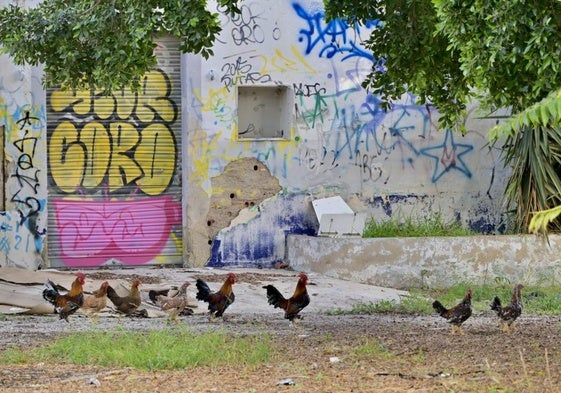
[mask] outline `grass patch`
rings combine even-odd
[[[6,349],[0,353],[0,364],[24,364],[30,362],[30,356],[19,348],[15,346],[11,346]]]
[[[345,310],[338,308],[332,309],[327,312],[328,315],[360,315],[369,314],[392,313],[415,314],[427,314],[432,312],[432,299],[426,297],[422,291],[418,290],[411,290],[409,296],[403,297],[400,301],[392,300],[384,300],[377,302],[360,303],[354,304],[351,310]]]
[[[431,216],[422,218],[415,219],[409,216],[403,220],[391,220],[379,222],[372,220],[366,223],[363,233],[364,238],[410,237],[458,236],[464,236],[475,235],[477,233],[463,226],[460,222],[453,220],[445,221],[440,213]]]
[[[269,360],[272,352],[269,337],[259,336],[234,337],[223,332],[215,332],[200,334],[185,329],[179,330],[164,329],[151,331],[146,333],[124,331],[79,333],[58,339],[44,346],[36,348],[25,354],[18,348],[10,348],[0,354],[0,364],[7,364],[37,362],[83,365],[95,365],[109,367],[131,367],[144,370],[160,370],[179,369],[200,366],[234,365],[255,365]]]
[[[498,296],[504,305],[510,302],[512,290],[515,284],[498,278],[493,284],[479,285],[474,285],[467,282],[460,282],[449,288],[433,289],[417,289],[410,291],[409,296],[403,298],[399,301],[384,300],[379,302],[357,303],[350,310],[334,309],[328,311],[328,315],[350,315],[392,313],[417,314],[433,314],[432,302],[437,299],[444,305],[448,307],[458,304],[464,297],[468,288],[472,288],[472,306],[475,312],[490,311],[489,305],[494,296]],[[535,286],[526,286],[522,291],[524,313],[543,315],[561,315],[561,285]]]
[[[361,356],[365,356],[376,359],[385,360],[390,359],[394,357],[389,351],[385,345],[378,340],[374,338],[367,338],[361,343],[352,350],[355,355]]]

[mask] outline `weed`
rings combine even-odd
[[[408,217],[402,220],[391,220],[378,222],[373,219],[366,223],[363,233],[363,238],[398,237],[423,237],[446,236],[467,236],[477,234],[476,232],[462,226],[461,222],[454,220],[448,221],[444,221],[441,213],[437,213],[431,216],[415,219]]]
[[[92,365],[130,367],[147,370],[178,369],[189,367],[237,364],[254,365],[267,361],[271,355],[268,337],[259,336],[233,337],[223,332],[216,332],[197,334],[186,329],[178,330],[163,329],[146,333],[117,331],[109,332],[94,332],[87,334],[79,333],[58,339],[44,346],[36,348],[25,355],[13,348],[0,353],[0,363],[25,363],[30,362],[63,363],[82,365]]]
[[[419,348],[418,351],[413,360],[417,363],[422,363],[426,360],[426,356],[424,350],[421,348]]]
[[[393,356],[388,350],[386,346],[382,343],[376,339],[372,338],[367,338],[366,340],[355,348],[354,349],[354,354],[363,356],[367,356],[371,358],[380,359],[391,359]]]

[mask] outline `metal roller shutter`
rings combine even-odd
[[[157,41],[158,66],[146,74],[140,92],[122,91],[106,96],[86,91],[71,92],[55,88],[47,89],[48,177],[48,259],[51,267],[94,267],[109,264],[144,265],[149,264],[182,264],[181,145],[181,96],[179,43],[174,39],[162,38]]]

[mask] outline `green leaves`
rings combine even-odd
[[[70,3],[64,0],[45,0],[34,8],[28,9],[12,5],[0,8],[0,40],[2,44],[2,51],[11,55],[17,64],[29,63],[35,65],[41,63],[45,64],[45,85],[64,85],[71,88],[94,88],[110,92],[128,86],[138,89],[140,80],[146,72],[156,65],[154,38],[167,33],[181,40],[180,49],[185,52],[200,53],[208,57],[216,36],[220,31],[217,13],[211,13],[206,8],[206,0],[178,1],[174,0],[152,1],[115,0],[111,1],[77,0]],[[224,11],[229,13],[238,12],[237,0],[220,0]]]
[[[469,3],[442,1],[433,1],[438,17],[438,31],[445,35],[451,46],[457,50],[462,69],[468,83],[477,92],[476,96],[484,106],[490,110],[509,106],[516,113],[528,106],[543,99],[552,89],[561,87],[561,75],[557,66],[561,45],[561,26],[559,18],[561,14],[561,3],[554,0],[528,3],[522,0],[477,0]]]
[[[539,102],[514,115],[507,121],[492,128],[489,132],[489,138],[493,141],[503,137],[512,137],[522,129],[527,128],[541,128],[555,126],[559,126],[561,122],[561,90],[557,90],[552,92],[545,98]]]
[[[556,206],[556,207],[542,211],[536,213],[532,218],[529,224],[529,231],[535,234],[543,234],[547,233],[548,229],[548,225],[555,220],[561,213],[561,206]]]
[[[463,130],[466,105],[476,98],[488,112],[503,108],[511,108],[514,114],[545,98],[548,93],[561,87],[561,75],[559,63],[561,52],[561,2],[554,0],[528,3],[524,0],[475,0],[467,2],[435,0],[395,0],[359,2],[352,0],[324,0],[328,17],[338,17],[360,22],[379,17],[383,24],[373,31],[365,45],[381,63],[375,64],[364,85],[380,95],[389,105],[407,91],[416,95],[419,103],[428,101],[437,107],[441,115],[440,128]]]

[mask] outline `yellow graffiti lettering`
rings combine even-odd
[[[170,96],[172,89],[171,81],[163,71],[155,69],[145,73],[141,92],[135,94],[129,89],[124,89],[119,92],[109,95],[105,95],[100,92],[93,94],[89,91],[54,90],[51,95],[50,102],[53,112],[72,111],[78,115],[94,115],[97,119],[106,120],[114,117],[119,120],[130,120],[133,115],[140,121],[146,123],[161,119],[169,124],[177,119],[178,111]]]
[[[58,90],[55,90],[50,97],[50,103],[53,111],[58,112],[69,109],[80,115],[85,115],[91,112],[91,96],[89,91]]]
[[[136,106],[137,99],[135,93],[128,89],[123,89],[121,92],[115,95],[117,105],[116,112],[118,118],[122,120],[126,120],[130,118],[134,111]]]
[[[113,115],[115,107],[115,100],[114,96],[110,95],[100,95],[94,98],[94,111],[97,115],[99,119],[104,120],[109,119]]]
[[[175,168],[175,164],[176,150],[172,132],[164,124],[153,124],[148,126],[143,130],[141,143],[137,148],[135,154],[135,158],[144,170],[144,177],[137,182],[145,194],[152,195],[157,195],[163,193],[171,181]]]
[[[68,193],[75,191],[81,182],[86,156],[86,152],[83,144],[79,142],[76,129],[72,123],[68,122],[61,122],[53,132],[50,140],[49,149],[49,159],[52,178],[61,190]]]
[[[138,103],[136,113],[139,120],[143,122],[149,122],[155,120],[157,115],[166,122],[173,122],[176,118],[177,114],[177,110],[173,102],[169,98],[171,91],[171,84],[166,74],[159,70],[152,70],[145,75],[143,86],[143,94],[138,94]]]
[[[158,195],[165,191],[171,182],[175,170],[176,146],[172,131],[165,125],[160,123],[149,125],[140,134],[131,124],[123,122],[112,122],[108,133],[102,122],[88,122],[79,132],[71,122],[64,121],[53,131],[49,146],[49,160],[53,180],[62,191],[67,193],[76,192],[78,187],[93,189],[98,188],[107,177],[110,192],[134,183],[147,195]]]
[[[112,95],[105,95],[100,92],[97,93],[94,100],[94,113],[101,119],[105,120],[110,118],[116,114],[117,118],[121,120],[128,120],[134,112],[137,100],[136,94],[129,90],[123,89],[120,93],[116,93]]]
[[[98,122],[91,122],[84,126],[80,134],[80,138],[87,152],[87,161],[84,169],[82,185],[86,188],[94,188],[99,186],[102,182],[105,176],[110,159],[111,149],[111,140],[104,126]]]
[[[63,192],[74,192],[80,186],[91,188],[99,186],[104,178],[109,160],[110,148],[110,139],[103,125],[97,122],[88,123],[79,134],[71,122],[66,121],[59,124],[53,132],[49,146],[49,156],[52,178]]]
[[[202,112],[210,112],[216,123],[226,123],[231,124],[232,122],[237,120],[236,112],[230,104],[230,94],[227,89],[227,88],[223,87],[217,90],[213,89],[208,89],[207,94],[207,98],[204,98],[199,90],[195,90],[194,94],[199,102],[202,104],[201,109]]]
[[[142,177],[143,173],[142,169],[132,154],[140,139],[139,133],[131,124],[122,122],[115,122],[110,124],[110,132],[112,139],[112,147],[111,164],[109,168],[109,188],[110,192],[114,191],[126,185],[133,183]]]
[[[291,45],[291,51],[295,59],[290,58],[278,49],[274,50],[274,54],[270,58],[264,55],[260,56],[263,61],[263,65],[259,71],[262,75],[277,72],[286,72],[290,71],[295,72],[300,72],[304,70],[312,75],[317,74],[317,70],[312,67],[305,59],[296,46]]]
[[[173,86],[166,73],[161,70],[154,69],[145,74],[141,90],[136,92],[126,89],[106,95],[99,91],[83,91],[53,90],[49,97],[49,104],[53,111],[65,113],[52,133],[49,143],[49,162],[53,181],[64,192],[70,193],[79,191],[79,187],[94,190],[104,185],[110,193],[128,187],[132,193],[140,190],[149,195],[160,195],[171,184],[176,168],[177,147],[174,135],[170,125],[178,119],[178,109],[171,96]]]

